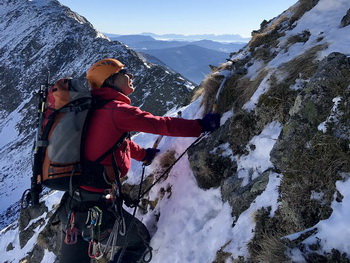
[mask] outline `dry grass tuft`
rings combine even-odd
[[[204,106],[204,112],[210,112],[212,108],[215,101],[216,94],[221,83],[224,77],[223,76],[216,73],[215,73],[208,75],[201,84],[199,88],[195,91],[195,93],[192,100],[196,100],[199,96],[203,95],[202,102],[202,106]]]
[[[282,81],[289,85],[293,84],[297,78],[304,79],[308,79],[312,77],[316,71],[318,66],[317,59],[319,52],[327,48],[327,44],[320,44],[322,45],[317,45],[307,50],[302,54],[280,66],[280,74],[286,76]]]
[[[276,120],[282,123],[288,122],[290,108],[293,107],[298,92],[290,89],[288,84],[284,82],[278,84],[275,75],[270,75],[270,89],[265,93],[260,96],[256,110],[260,117],[259,120],[259,126],[264,126],[268,123]]]
[[[216,252],[216,257],[212,263],[223,263],[227,262],[228,259],[231,259],[231,261],[233,260],[232,255],[232,253],[226,252],[223,250],[233,241],[231,240],[230,240]]]
[[[278,34],[279,27],[280,29],[281,24],[288,20],[288,17],[284,16],[280,16],[280,17],[276,19],[269,24],[265,20],[263,24],[262,22],[262,27],[261,29],[257,31],[253,31],[252,36],[252,38],[248,44],[248,46],[252,49],[263,45],[276,46],[277,42],[275,41],[282,35]]]
[[[308,143],[307,147],[301,147],[293,152],[284,172],[284,178],[280,188],[283,198],[279,212],[284,221],[282,225],[287,233],[296,232],[314,225],[318,222],[329,217],[332,210],[330,206],[336,192],[335,182],[340,179],[340,172],[350,172],[350,165],[349,142],[323,133],[317,133],[313,139]],[[317,201],[310,198],[312,191],[323,193],[323,197],[322,202]]]
[[[311,35],[310,31],[306,30],[305,29],[302,33],[295,35],[290,36],[287,41],[287,45],[286,43],[287,48],[291,46],[296,43],[300,43],[300,42],[304,43],[308,41]]]
[[[226,82],[222,91],[219,102],[218,109],[219,112],[224,112],[229,110],[233,108],[240,109],[252,96],[268,73],[266,70],[262,70],[255,79],[251,80],[240,75],[235,75]]]
[[[266,235],[263,240],[260,241],[259,246],[259,251],[256,252],[256,256],[254,258],[254,262],[272,262],[285,263],[289,262],[289,261],[286,255],[287,246],[286,246],[281,238],[273,235]]]
[[[255,233],[254,237],[249,244],[249,249],[251,257],[252,262],[277,262],[281,263],[288,262],[288,259],[286,255],[287,246],[282,238],[286,234],[278,229],[278,220],[274,217],[270,217],[270,212],[271,208],[262,208],[257,211],[254,218],[256,223],[256,226],[254,231]]]
[[[300,19],[305,13],[313,8],[319,1],[320,0],[299,0],[298,4],[297,5],[292,7],[290,10],[293,14],[293,15],[291,18],[290,24],[292,24],[296,21]]]
[[[228,141],[230,144],[231,148],[235,154],[246,154],[246,146],[250,139],[255,135],[259,133],[256,126],[256,116],[249,112],[242,111],[238,111],[233,117],[229,127],[230,135]]]
[[[269,24],[259,30],[252,33],[252,39],[248,44],[249,50],[256,59],[262,60],[266,62],[271,61],[277,54],[276,52],[272,52],[272,49],[278,45],[279,43],[278,39],[284,35],[284,30],[280,30],[288,19],[289,18],[285,16],[281,16],[276,19]]]
[[[229,78],[225,82],[220,95],[218,103],[217,111],[222,113],[229,110],[233,108],[241,108],[252,96],[268,73],[268,70],[261,70],[255,78],[251,80],[244,77],[244,73],[240,72],[235,73]],[[193,100],[197,99],[199,96],[203,96],[202,101],[202,106],[204,106],[204,111],[209,113],[212,109],[216,99],[216,95],[221,84],[224,79],[223,76],[218,74],[218,72],[214,72],[206,78],[195,92]],[[224,69],[231,70],[232,64],[227,63],[220,66],[220,70]],[[239,65],[240,67],[244,68],[244,65]]]
[[[161,155],[159,162],[160,167],[164,168],[168,168],[169,166],[173,164],[176,159],[175,154],[176,153],[175,150],[169,150]]]

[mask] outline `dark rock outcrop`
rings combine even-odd
[[[345,27],[349,25],[350,25],[350,9],[349,9],[346,14],[342,19],[340,25],[341,27]]]

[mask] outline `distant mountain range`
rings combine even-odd
[[[245,42],[233,43],[224,43],[205,39],[193,41],[185,40],[160,40],[148,35],[124,35],[104,34],[112,40],[122,42],[140,54],[148,62],[170,67],[174,71],[179,73],[198,85],[210,71],[209,65],[217,66],[222,63],[228,58],[230,53],[237,51],[243,47],[246,43]],[[182,35],[161,35],[163,36],[174,37],[171,39],[181,39]],[[198,36],[188,36],[188,39],[193,39],[193,37],[201,38]]]
[[[211,40],[205,40],[207,39],[201,40],[192,41],[186,40],[159,40],[154,38],[150,36],[138,35],[128,35],[118,36],[111,34],[104,34],[112,40],[116,40],[124,43],[136,50],[141,50],[145,51],[146,50],[155,49],[174,48],[188,45],[189,44],[196,45],[200,47],[214,50],[227,53],[230,53],[243,47],[246,43],[242,42],[234,43],[224,43]]]
[[[210,49],[205,48],[192,44],[188,44],[183,46],[170,48],[160,49],[152,49],[144,51],[144,52],[157,58],[163,62],[174,70],[187,78],[196,84],[200,84],[204,77],[210,73],[209,65],[217,66],[222,63],[226,61],[227,58],[229,58],[229,53],[221,52]]]
[[[162,35],[146,32],[148,33],[142,33],[137,35],[142,36],[149,36],[157,40],[163,40],[170,41],[174,40],[179,41],[190,41],[209,40],[227,43],[245,43],[249,42],[250,38],[245,38],[237,34],[229,34],[217,35],[213,34],[193,35],[171,34],[162,34]],[[123,35],[109,34],[107,33],[106,35],[122,36]]]

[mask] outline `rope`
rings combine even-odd
[[[141,181],[138,193],[137,203],[139,203],[142,197],[147,193],[165,176],[182,157],[186,154],[190,147],[197,144],[200,141],[208,134],[206,133],[199,137],[185,149],[185,151],[174,161],[172,165],[168,167],[158,179],[149,187],[143,192],[142,191],[142,184],[144,180],[145,170],[145,165],[142,166],[142,170]],[[129,240],[129,236],[130,230],[133,224],[135,223],[136,217],[135,217],[137,209],[138,206],[136,205],[133,212],[132,216],[133,216],[127,231],[126,234],[125,241],[121,252],[119,255],[117,263],[121,263],[122,258],[126,250]],[[150,261],[152,257],[150,248],[147,244],[148,250],[147,248],[142,258],[143,262],[150,262]],[[148,253],[149,255],[150,253],[149,259],[145,259]]]
[[[141,199],[144,195],[150,191],[163,177],[168,173],[179,160],[186,154],[190,147],[191,147],[194,145],[195,145],[204,138],[207,134],[203,134],[195,140],[192,144],[188,146],[184,152],[174,161],[172,165],[168,167],[158,179],[142,193],[139,198]]]
[[[132,217],[132,219],[126,233],[125,240],[121,253],[119,255],[117,263],[120,263],[125,252],[129,241],[129,237],[130,231],[131,229],[133,224],[135,223],[136,217],[135,217],[137,209],[137,205],[136,205],[133,212]],[[141,166],[143,167],[142,171],[140,187],[139,188],[138,196],[137,200],[139,201],[141,199],[142,183],[144,178],[145,170],[145,165]]]

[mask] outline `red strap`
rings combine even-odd
[[[104,193],[105,191],[105,189],[98,188],[89,186],[80,186],[81,189],[92,192],[99,193]]]

